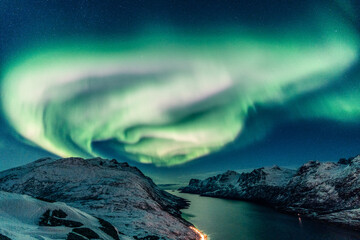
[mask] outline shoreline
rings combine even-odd
[[[245,239],[267,239],[266,237],[248,238],[257,234],[253,227],[261,229],[269,234],[279,231],[278,227],[284,225],[285,233],[288,231],[292,234],[296,233],[301,236],[293,235],[295,240],[309,239],[304,237],[302,239],[301,234],[305,235],[309,233],[326,237],[313,239],[329,239],[354,240],[360,239],[360,233],[351,229],[341,227],[337,225],[315,220],[310,218],[302,217],[299,219],[296,215],[278,211],[275,208],[261,204],[248,201],[201,196],[198,194],[188,193],[184,193],[180,191],[175,191],[174,195],[184,198],[190,201],[190,207],[186,209],[181,210],[183,218],[197,226],[207,234],[212,240],[225,239],[220,233],[221,237],[217,236],[224,228],[230,232],[232,231],[236,232],[239,227],[241,231],[246,232],[249,236],[229,238],[232,240]],[[216,216],[217,222],[208,224],[208,216]],[[217,209],[217,215],[209,212],[201,212],[208,207],[208,209]],[[278,239],[284,239],[279,233],[271,236],[281,237]],[[261,223],[252,224],[259,219]],[[338,237],[336,238],[330,237],[333,235]],[[228,219],[233,219],[229,222],[227,222]],[[268,228],[272,228],[269,230],[263,230]],[[225,218],[226,222],[223,222]],[[234,229],[234,224],[236,225]]]

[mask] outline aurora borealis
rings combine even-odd
[[[105,157],[122,156],[137,162],[169,167],[184,164],[215,153],[244,149],[252,143],[263,140],[278,126],[287,122],[321,120],[345,124],[356,124],[360,118],[359,76],[358,72],[359,38],[356,9],[350,1],[328,3],[321,1],[314,3],[304,2],[304,7],[283,3],[280,9],[294,8],[281,19],[277,19],[280,13],[271,8],[268,16],[262,16],[265,6],[244,6],[244,11],[258,11],[257,16],[265,21],[272,18],[272,23],[254,24],[251,20],[254,16],[241,16],[242,12],[232,11],[229,18],[223,11],[224,21],[203,23],[207,11],[181,20],[194,21],[194,26],[175,21],[169,24],[167,15],[155,12],[137,32],[123,30],[122,24],[113,23],[114,33],[104,33],[85,31],[76,36],[62,33],[43,41],[38,40],[31,46],[23,47],[5,61],[1,83],[1,100],[4,117],[13,131],[27,141],[58,156]],[[130,23],[135,17],[129,15]]]

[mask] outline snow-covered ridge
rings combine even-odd
[[[140,170],[125,163],[120,163],[115,160],[107,160],[99,158],[90,159],[74,158],[57,159],[45,158],[23,166],[0,172],[0,190],[15,193],[28,195],[37,198],[63,202],[72,207],[98,218],[108,221],[118,229],[120,239],[200,239],[199,235],[189,227],[192,225],[181,218],[179,209],[187,206],[186,201],[170,194],[158,188],[151,179],[145,176]]]
[[[202,180],[195,179],[191,179],[188,186],[181,189],[182,192],[199,194],[206,196],[244,200],[260,202],[275,207],[279,210],[329,222],[335,223],[360,230],[360,154],[359,156],[347,159],[340,159],[338,163],[330,162],[321,163],[317,161],[311,161],[305,164],[296,170],[287,169],[276,166],[269,168],[262,168],[256,169],[249,173],[239,173],[232,171],[228,171],[222,174]]]
[[[24,239],[28,240],[43,239],[71,239],[75,236],[80,238],[88,236],[93,236],[98,239],[111,240],[119,240],[117,231],[115,227],[108,223],[107,224],[112,227],[113,234],[104,227],[104,220],[96,218],[86,213],[74,208],[70,207],[64,203],[58,202],[51,203],[33,198],[29,196],[5,192],[0,191],[0,239],[6,239],[6,238],[19,240]]]

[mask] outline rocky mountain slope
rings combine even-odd
[[[191,225],[180,217],[180,209],[188,205],[184,200],[159,189],[150,178],[146,177],[136,168],[130,166],[126,163],[120,163],[115,160],[105,160],[100,158],[90,159],[75,158],[59,159],[44,158],[23,166],[0,172],[0,190],[20,194],[24,194],[41,199],[63,202],[88,214],[108,221],[118,229],[120,239],[200,239],[199,234],[192,230]]]
[[[29,240],[44,239],[61,239],[72,240],[94,239],[115,240],[119,239],[117,229],[105,220],[96,218],[77,209],[70,207],[64,203],[58,202],[48,202],[33,198],[29,196],[5,192],[0,191],[0,239],[24,239]]]
[[[249,173],[239,173],[231,171],[203,180],[191,179],[188,186],[181,189],[182,192],[200,194],[204,196],[235,199],[259,202],[272,206],[282,211],[338,224],[360,230],[360,156],[348,159],[341,159],[338,163],[330,162],[321,163],[317,161],[311,161],[305,164],[296,170],[287,169],[276,166],[269,168],[262,168],[256,169]]]

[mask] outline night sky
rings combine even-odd
[[[173,181],[178,177],[236,169],[244,169],[273,165],[296,167],[310,160],[335,161],[342,157],[349,157],[360,153],[360,67],[359,62],[360,34],[359,3],[355,1],[178,1],[0,1],[0,98],[1,102],[0,135],[0,171],[47,156],[71,156],[116,158],[120,161],[128,161],[159,181]]]

